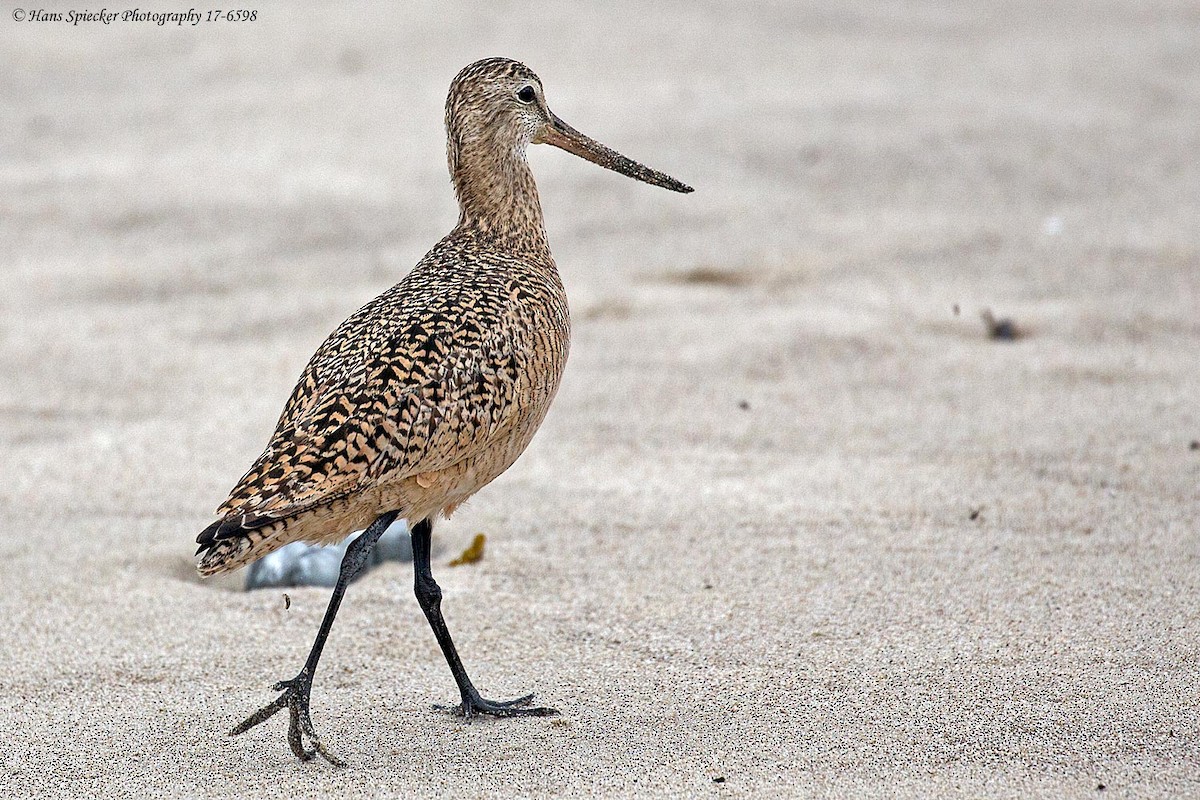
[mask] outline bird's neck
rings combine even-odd
[[[459,229],[478,231],[492,237],[538,249],[547,248],[543,216],[535,182],[525,158],[524,147],[515,147],[483,134],[479,137],[451,140],[449,147],[449,159],[453,183],[460,208]]]

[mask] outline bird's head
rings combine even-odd
[[[668,176],[632,160],[581,133],[556,116],[547,105],[541,81],[536,74],[522,63],[506,58],[487,58],[465,67],[452,82],[446,106],[446,123],[449,136],[451,171],[456,173],[459,161],[467,150],[481,144],[484,152],[500,153],[509,148],[522,156],[529,144],[550,144],[601,166],[644,182],[687,194],[694,189]]]

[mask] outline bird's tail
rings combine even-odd
[[[198,558],[197,571],[205,577],[229,571],[250,563],[273,549],[276,537],[283,527],[283,520],[262,519],[252,520],[244,515],[238,515],[214,522],[197,536],[198,548],[196,554]]]

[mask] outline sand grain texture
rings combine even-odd
[[[1200,387],[1200,21],[1190,3],[1002,3],[986,10],[908,1],[870,10],[846,3],[600,5],[587,9],[506,2],[459,7],[346,3],[336,12],[272,3],[254,24],[102,27],[0,22],[0,600],[0,797],[148,797],[416,796],[1179,797],[1200,795],[1199,611]],[[493,53],[523,59],[543,77],[551,107],[579,130],[697,187],[688,198],[649,188],[544,147],[531,151],[553,248],[574,306],[575,338],[563,388],[540,435],[519,463],[437,531],[447,619],[480,689],[497,698],[535,689],[563,718],[462,725],[429,709],[455,691],[400,564],[383,567],[352,587],[318,674],[312,703],[317,728],[350,770],[294,762],[280,719],[233,740],[223,735],[298,669],[324,609],[326,590],[238,593],[230,581],[201,585],[189,566],[194,535],[261,447],[306,357],[344,316],[396,281],[454,222],[440,117],[448,81],[462,64]],[[1028,335],[1012,344],[986,339],[979,313],[1013,317]],[[472,567],[444,568],[478,531],[488,535],[486,558]]]

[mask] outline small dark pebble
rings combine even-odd
[[[1189,444],[1189,449],[1193,451],[1200,450],[1200,440],[1192,440]]]
[[[1013,320],[1008,318],[996,319],[990,309],[985,309],[981,315],[986,327],[989,338],[996,340],[1013,341],[1020,337],[1021,333]]]
[[[291,598],[286,592],[282,595],[285,605],[285,610],[290,609],[291,603]]]
[[[985,507],[981,506],[980,507],[970,510],[969,514],[969,518],[971,521],[975,521],[979,519],[984,508]]]
[[[738,405],[739,409],[744,410],[749,410],[750,404],[745,400],[741,400]]]
[[[720,784],[726,782],[726,778],[723,776],[713,777],[711,782]]]
[[[710,590],[713,589],[713,584],[709,583],[705,583],[702,587],[706,590]]]
[[[959,316],[961,310],[959,304],[955,303],[952,307],[952,311],[954,316]]]
[[[1105,791],[1107,787],[1104,783],[1100,783],[1096,786],[1097,791]]]

